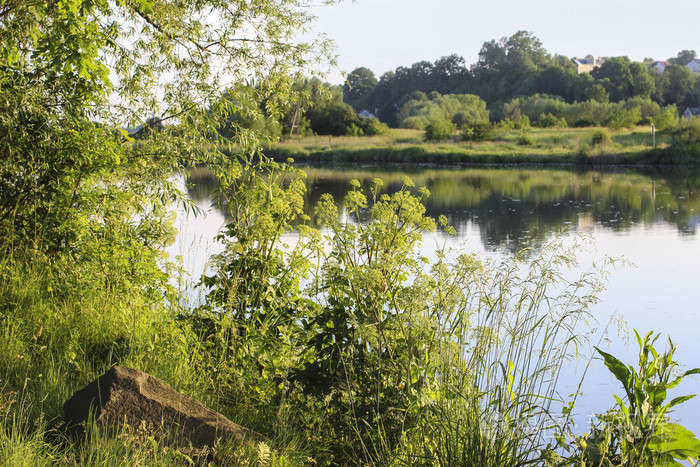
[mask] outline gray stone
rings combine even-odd
[[[155,438],[179,446],[191,446],[197,449],[214,446],[218,439],[242,443],[248,440],[259,441],[265,439],[262,435],[234,423],[219,413],[205,406],[196,400],[173,389],[161,379],[131,368],[114,366],[103,375],[75,393],[64,405],[64,419],[69,429],[75,433],[84,435],[88,420],[93,420],[103,435],[112,436],[126,424],[130,427]]]

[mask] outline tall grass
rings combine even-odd
[[[437,268],[437,280],[444,280],[449,290],[458,290],[459,305],[440,317],[441,333],[450,337],[458,352],[441,353],[433,399],[424,404],[420,425],[407,436],[405,447],[409,448],[399,456],[410,465],[420,462],[433,465],[495,466],[541,464],[554,455],[555,436],[563,436],[565,423],[561,418],[562,399],[557,390],[560,371],[570,358],[575,357],[585,337],[590,316],[589,311],[602,287],[599,273],[591,270],[572,281],[570,270],[577,268],[574,251],[582,245],[577,240],[567,246],[560,240],[546,245],[534,258],[515,257],[496,264],[474,266],[473,258],[461,257],[454,266],[459,273],[451,276],[446,268]]]

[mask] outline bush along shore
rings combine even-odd
[[[394,129],[385,134],[371,137],[351,137],[311,136],[285,139],[265,149],[265,154],[280,162],[291,158],[298,162],[321,163],[364,163],[379,164],[412,163],[449,165],[454,164],[545,164],[602,166],[607,165],[700,166],[700,146],[698,140],[699,133],[692,137],[678,133],[655,133],[653,140],[649,127],[636,127],[630,130],[611,131],[605,128],[550,129],[504,130],[495,132],[491,141],[469,142],[467,135],[454,136],[440,142],[427,142],[423,131]],[[700,129],[689,124],[688,134]]]

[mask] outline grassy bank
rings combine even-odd
[[[394,163],[471,164],[570,164],[597,165],[625,164],[634,165],[698,165],[700,157],[672,152],[669,148],[670,137],[660,134],[656,134],[656,149],[652,145],[652,138],[647,126],[613,132],[603,128],[530,129],[524,139],[520,130],[498,131],[494,141],[474,142],[462,141],[457,137],[445,142],[429,143],[424,141],[423,130],[392,129],[388,134],[370,137],[340,137],[314,136],[286,139],[269,148],[266,153],[277,160],[291,158],[299,162],[345,162],[389,164]]]

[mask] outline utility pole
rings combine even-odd
[[[299,100],[296,105],[295,111],[293,116],[291,120],[290,137],[293,135],[295,127],[296,127],[297,132],[297,136],[300,136],[300,105]]]

